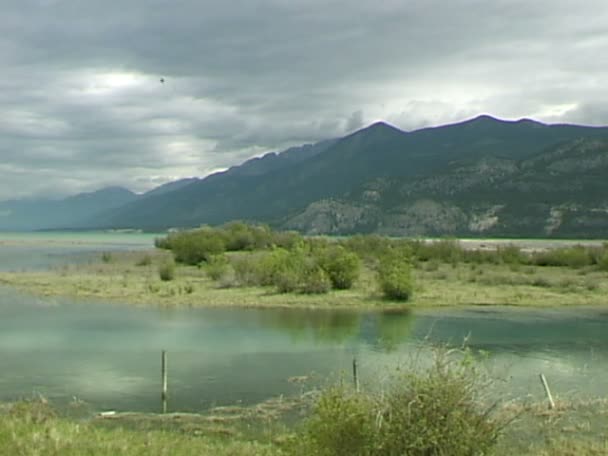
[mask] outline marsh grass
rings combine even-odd
[[[167,307],[186,306],[300,307],[309,308],[392,308],[406,306],[410,308],[481,305],[546,306],[605,305],[608,288],[608,273],[594,268],[583,268],[524,266],[516,270],[505,264],[462,264],[454,268],[452,264],[435,261],[430,269],[427,262],[420,262],[411,268],[411,275],[414,286],[413,298],[404,304],[385,300],[377,283],[378,263],[363,263],[358,276],[349,290],[331,290],[323,294],[279,293],[269,286],[245,286],[234,277],[231,264],[227,266],[228,272],[218,281],[211,280],[208,272],[209,264],[200,267],[177,264],[173,281],[160,281],[158,266],[172,257],[169,251],[156,250],[147,252],[113,252],[111,263],[99,262],[75,266],[63,266],[54,270],[31,272],[0,272],[0,282],[31,293],[49,296],[69,296],[143,305],[154,305]],[[228,254],[231,263],[239,258],[266,256],[269,252],[237,252]],[[143,258],[150,258],[150,265],[135,266]]]

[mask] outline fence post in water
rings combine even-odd
[[[161,372],[162,386],[161,397],[163,413],[167,413],[167,395],[168,397],[167,391],[168,387],[167,374],[167,354],[165,350],[162,350],[161,357]]]
[[[555,408],[555,404],[545,376],[541,373],[540,375],[540,379],[547,397],[549,404],[549,409],[553,409]]]
[[[359,387],[358,370],[357,361],[356,357],[353,357],[353,363],[352,361],[353,371],[353,379],[356,392],[359,392]]]

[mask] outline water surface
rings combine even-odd
[[[505,397],[543,396],[537,374],[545,372],[556,395],[586,397],[605,394],[608,389],[608,310],[532,310],[489,308],[429,312],[416,315],[394,312],[365,313],[337,311],[234,309],[192,309],[166,310],[97,302],[83,302],[54,298],[38,298],[0,286],[0,358],[4,364],[0,376],[0,402],[39,393],[62,404],[76,397],[89,403],[96,409],[158,411],[160,404],[160,351],[166,349],[169,355],[170,410],[199,411],[214,405],[255,403],[280,394],[296,394],[303,387],[291,377],[311,377],[311,385],[342,377],[350,380],[353,356],[357,358],[362,382],[368,388],[378,387],[396,366],[411,363],[416,356],[424,363],[429,342],[467,343],[473,350],[488,353],[482,365],[499,378]],[[43,267],[69,260],[83,251],[73,249],[74,243],[41,242],[37,245],[0,244],[0,254],[4,268]],[[129,243],[115,242],[109,237],[85,245],[85,252],[98,252],[114,248],[140,248],[152,240]]]

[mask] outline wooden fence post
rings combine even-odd
[[[164,350],[162,350],[161,357],[161,376],[162,382],[161,399],[162,403],[163,413],[167,412],[168,387],[168,375],[167,352]]]

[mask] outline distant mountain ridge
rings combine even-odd
[[[9,231],[30,231],[43,229],[66,228],[76,225],[82,220],[93,216],[101,211],[119,207],[137,199],[136,194],[122,187],[107,187],[96,191],[83,193],[57,200],[43,199],[31,199],[0,202],[0,230]]]
[[[111,207],[104,207],[71,225],[78,228],[136,228],[152,230],[223,223],[235,219],[261,222],[314,234],[347,234],[361,232],[376,232],[394,235],[423,236],[427,235],[561,237],[608,237],[608,135],[608,128],[571,125],[549,125],[528,119],[505,121],[484,115],[458,123],[406,132],[380,121],[344,137],[267,154],[203,179],[193,178],[170,183]]]

